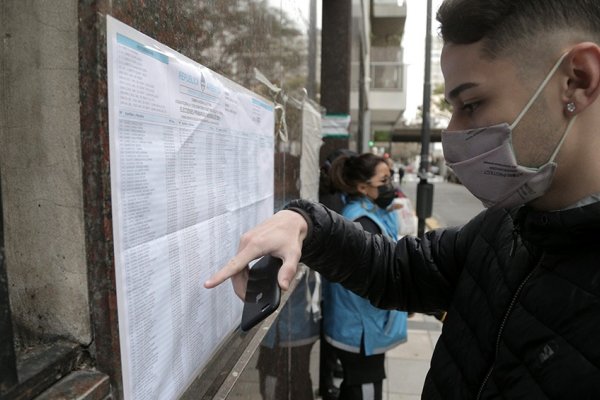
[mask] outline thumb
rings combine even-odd
[[[285,259],[278,273],[278,278],[279,286],[284,290],[288,290],[290,285],[291,280],[295,277],[297,270],[299,258],[294,258],[290,259]]]

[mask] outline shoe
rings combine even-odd
[[[322,394],[322,399],[325,400],[338,400],[340,392],[338,388],[332,387],[329,388],[328,387],[325,394]]]

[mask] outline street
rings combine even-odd
[[[434,184],[434,193],[433,216],[441,226],[455,226],[464,224],[484,209],[480,201],[471,194],[468,191],[463,185],[436,180],[429,181]],[[416,190],[418,181],[415,175],[408,174],[403,181],[401,188],[404,193],[411,199],[414,207],[416,207]]]

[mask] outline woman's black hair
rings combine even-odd
[[[357,184],[366,182],[374,176],[376,172],[376,167],[381,163],[386,163],[383,158],[371,153],[365,153],[357,156],[351,156],[343,155],[335,159],[332,165],[329,173],[331,181],[334,187],[340,191],[353,195],[358,194],[357,188]]]
[[[323,163],[320,168],[319,185],[319,196],[325,196],[333,194],[338,191],[333,185],[329,174],[332,164],[338,157],[343,156],[356,156],[359,154],[354,151],[347,149],[336,149],[328,155]]]

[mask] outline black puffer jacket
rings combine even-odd
[[[302,261],[331,280],[341,282],[379,307],[421,312],[448,310],[447,318],[433,356],[423,392],[423,399],[600,399],[600,203],[565,211],[542,213],[524,207],[519,212],[493,211],[483,212],[462,228],[429,231],[424,240],[408,237],[394,243],[379,236],[371,236],[319,204],[297,201],[287,206],[298,209],[309,221],[309,234],[304,243]]]

